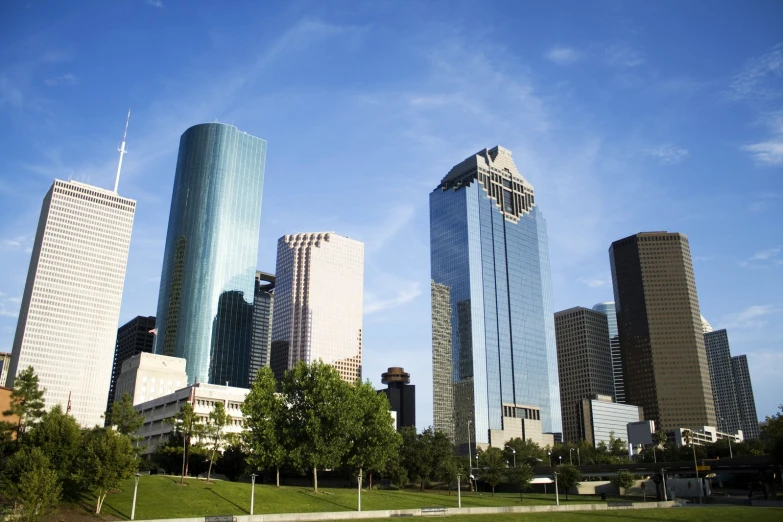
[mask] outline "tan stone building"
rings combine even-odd
[[[663,232],[648,232],[637,234],[614,242],[609,249],[620,340],[627,402],[643,407],[646,419],[655,420],[657,426],[665,430],[681,427],[715,426],[716,418],[703,334],[703,330],[688,240],[684,234]]]
[[[118,402],[126,392],[130,395],[133,405],[141,404],[172,393],[187,385],[186,359],[142,352],[124,361],[117,381],[115,398]]]

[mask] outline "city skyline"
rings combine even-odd
[[[391,364],[416,369],[418,426],[431,424],[429,248],[427,194],[454,163],[489,143],[505,143],[535,189],[548,219],[555,309],[613,300],[606,251],[612,241],[643,230],[679,230],[690,237],[702,313],[716,329],[729,328],[733,352],[747,354],[760,418],[775,413],[779,399],[775,392],[783,335],[777,328],[783,309],[777,290],[783,283],[778,223],[783,219],[780,158],[764,148],[778,142],[781,40],[776,24],[783,8],[778,4],[657,6],[599,2],[572,6],[573,20],[564,20],[553,6],[494,5],[507,14],[477,32],[473,22],[478,3],[464,2],[447,10],[425,5],[334,10],[309,2],[287,7],[237,4],[244,17],[205,4],[192,9],[164,1],[162,8],[124,2],[93,6],[9,6],[0,49],[0,118],[0,238],[0,350],[10,351],[42,195],[54,178],[82,180],[110,189],[113,185],[117,148],[128,105],[133,111],[120,191],[139,202],[119,323],[155,313],[179,135],[191,125],[217,119],[270,141],[257,270],[274,271],[276,241],[281,235],[310,230],[334,230],[367,243],[363,374],[380,388],[380,374]],[[111,28],[118,17],[124,20],[122,32]]]

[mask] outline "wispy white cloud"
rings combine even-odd
[[[60,85],[74,85],[78,82],[76,78],[72,73],[68,73],[63,75],[50,78],[43,81],[48,86],[52,87]]]
[[[578,51],[572,48],[563,46],[557,46],[548,50],[545,55],[548,60],[559,65],[568,65],[577,61],[581,55]]]
[[[597,288],[605,286],[610,284],[610,280],[606,277],[583,277],[578,279],[578,281],[586,285],[591,288]]]
[[[775,204],[774,201],[781,198],[780,194],[768,192],[769,193],[763,193],[756,196],[756,200],[751,203],[747,209],[751,212],[763,212],[767,210]]]
[[[783,250],[780,246],[771,248],[755,252],[754,255],[745,260],[738,263],[740,267],[749,268],[769,268],[776,265],[783,265],[783,257],[780,255]]]
[[[163,8],[164,6],[162,0],[146,0],[146,4],[158,8]]]
[[[373,293],[366,292],[365,296],[364,314],[369,315],[401,306],[412,301],[422,294],[421,286],[420,282],[416,281],[410,283],[403,288],[399,289],[393,297],[380,298]]]
[[[769,317],[779,313],[781,309],[773,305],[754,305],[736,313],[730,314],[724,317],[721,324],[723,328],[732,329],[757,329],[765,326]]]
[[[407,225],[412,221],[415,213],[415,209],[413,205],[407,204],[402,204],[391,207],[386,217],[378,226],[374,227],[372,232],[367,235],[368,240],[366,244],[368,252],[375,252],[382,249]]]
[[[672,165],[680,163],[687,158],[690,154],[689,150],[670,143],[667,143],[656,147],[649,148],[644,151],[647,155],[657,159],[661,163],[667,165]]]
[[[605,51],[605,59],[607,64],[614,67],[622,67],[627,68],[639,66],[644,63],[644,59],[640,52],[625,44],[614,44],[607,47]]]
[[[783,44],[778,44],[764,54],[749,60],[741,70],[734,77],[728,90],[727,97],[732,100],[737,101],[742,100],[759,101],[783,98],[783,91],[781,91],[780,80],[783,76]]]
[[[783,165],[783,133],[780,133],[767,140],[756,143],[743,146],[742,150],[749,152],[754,163],[761,166],[776,166]]]

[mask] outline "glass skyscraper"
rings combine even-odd
[[[481,151],[454,167],[430,195],[431,273],[433,288],[433,348],[435,400],[445,404],[434,404],[434,427],[452,433],[457,444],[490,444],[490,430],[495,433],[521,416],[523,426],[538,422],[543,432],[562,432],[547,233],[545,221],[535,202],[533,188],[519,173],[508,150],[499,146]],[[444,385],[443,372],[450,375],[451,390],[438,390]]]
[[[181,137],[168,226],[157,313],[157,336],[155,353],[185,358],[189,383],[229,384],[238,387],[248,387],[253,305],[266,149],[266,142],[226,124],[211,123],[192,126]]]
[[[593,310],[606,314],[608,319],[613,375],[615,393],[614,391],[615,401],[619,403],[625,403],[625,392],[619,336],[616,311],[614,302],[604,302],[593,305]]]

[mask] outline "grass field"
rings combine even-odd
[[[139,483],[136,511],[136,519],[179,518],[221,514],[244,515],[249,513],[250,484],[218,481],[209,484],[202,480],[186,479],[185,486],[179,485],[179,477],[159,476],[142,476]],[[319,495],[313,495],[310,488],[298,487],[276,487],[268,485],[256,485],[254,514],[300,512],[352,511],[357,509],[357,490],[344,488],[319,488]],[[411,509],[426,507],[457,507],[456,493],[409,490],[400,491],[378,490],[362,490],[362,510]],[[523,501],[518,494],[497,493],[493,498],[490,493],[475,494],[463,492],[462,507],[554,505],[554,494],[525,494]],[[107,496],[102,512],[129,520],[133,491],[133,480],[128,480],[121,491]],[[598,496],[572,496],[567,503],[599,502]],[[565,497],[561,495],[561,503],[566,503]]]

